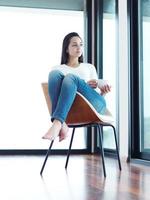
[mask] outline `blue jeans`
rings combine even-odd
[[[105,112],[106,106],[106,102],[104,98],[104,97],[99,94],[84,81],[77,76],[72,74],[67,74],[65,77],[62,72],[58,70],[54,70],[49,73],[48,84],[48,90],[49,94],[52,104],[52,114],[51,112],[52,121],[55,119],[59,120],[62,124],[66,119],[67,115],[70,109],[75,98],[77,92],[81,93],[93,106],[97,111],[98,112],[102,114]]]

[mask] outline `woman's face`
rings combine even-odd
[[[83,44],[81,39],[79,37],[75,36],[76,37],[72,37],[69,44],[67,52],[69,55],[69,57],[75,58],[79,58],[82,54],[82,48]]]

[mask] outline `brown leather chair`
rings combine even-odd
[[[112,127],[114,135],[115,140],[116,150],[119,167],[120,171],[121,169],[121,165],[118,147],[117,140],[116,132],[115,127],[112,125],[113,119],[111,114],[107,109],[105,115],[101,115],[97,113],[93,106],[79,93],[77,93],[77,94],[74,101],[72,106],[69,112],[66,121],[66,125],[67,123],[68,127],[73,128],[72,134],[68,151],[68,153],[66,161],[65,168],[67,168],[68,163],[72,145],[74,135],[75,131],[75,128],[84,127],[97,127],[98,129],[99,136],[100,148],[102,159],[103,169],[104,173],[104,177],[106,177],[106,172],[104,158],[104,154],[102,138],[102,130],[103,126],[108,126]],[[51,103],[48,92],[48,84],[46,83],[42,83],[42,87],[46,101],[48,108],[50,115],[51,113]],[[50,142],[50,145],[48,151],[47,151],[45,159],[41,169],[40,174],[42,175],[44,168],[51,150],[54,140]]]

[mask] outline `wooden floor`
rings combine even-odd
[[[86,155],[71,155],[67,172],[64,167],[66,156],[53,156],[49,157],[47,164],[43,173],[43,178],[39,174],[44,157],[42,156],[0,156],[0,199],[3,200],[150,200],[150,167],[136,164],[127,164],[126,162],[122,162],[122,171],[120,174],[116,159],[106,158],[106,169],[107,175],[106,179],[104,178],[101,164],[101,160],[99,156]]]

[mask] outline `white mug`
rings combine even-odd
[[[107,80],[99,79],[98,80],[98,88],[100,88],[106,85],[109,85]]]

